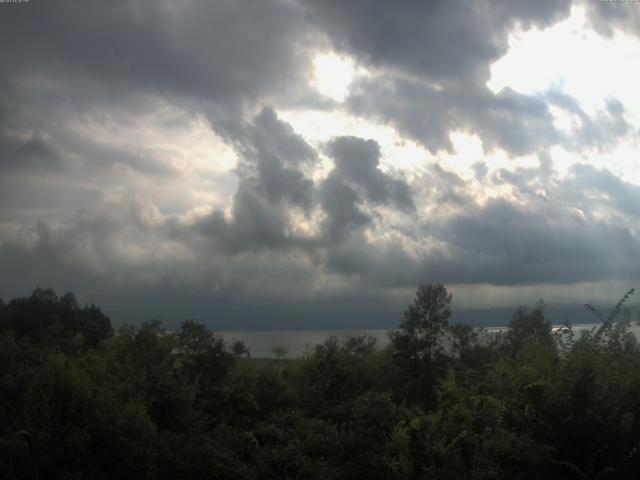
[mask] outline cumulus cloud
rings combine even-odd
[[[379,68],[405,71],[445,87],[442,83],[471,84],[488,79],[489,65],[506,51],[506,37],[511,28],[516,24],[527,28],[535,25],[542,27],[568,15],[571,2],[567,0],[552,0],[537,2],[535,6],[526,1],[503,2],[490,0],[468,2],[463,0],[426,2],[414,1],[393,4],[383,0],[366,2],[344,2],[337,0],[305,1],[313,20],[322,27],[337,48],[350,51],[358,58]]]
[[[616,144],[619,138],[630,132],[630,127],[625,118],[625,108],[617,99],[609,98],[604,108],[597,112],[595,116],[589,116],[581,107],[577,100],[561,92],[551,91],[545,96],[549,104],[560,108],[576,120],[577,126],[576,131],[564,141],[568,147],[579,150],[594,146],[602,150]]]
[[[568,15],[570,2],[560,0],[538,3],[535,8],[521,2],[404,2],[399,6],[376,1],[368,5],[349,2],[309,2],[313,18],[328,31],[336,48],[348,51],[373,69],[373,77],[359,82],[349,100],[351,110],[358,115],[378,117],[381,121],[390,123],[409,137],[423,144],[432,152],[453,149],[448,135],[451,130],[474,131],[480,135],[487,148],[501,147],[516,154],[523,154],[558,142],[558,137],[545,102],[541,99],[517,94],[508,90],[494,94],[486,87],[492,63],[506,52],[508,33],[514,28],[543,27]]]
[[[508,51],[508,33],[516,29],[543,28],[570,15],[571,2],[562,0],[539,2],[534,7],[526,2],[496,2],[488,0],[477,2],[404,2],[400,5],[388,5],[384,2],[357,3],[349,2],[309,2],[312,18],[327,31],[335,48],[351,53],[372,71],[371,75],[356,82],[348,99],[349,108],[354,114],[367,118],[373,117],[384,123],[389,123],[404,134],[423,145],[433,153],[454,150],[448,133],[454,130],[472,132],[480,136],[485,150],[500,148],[514,155],[534,153],[558,144],[571,144],[571,148],[606,147],[618,140],[628,132],[622,105],[614,99],[594,119],[585,113],[574,98],[554,92],[548,94],[524,95],[507,88],[495,94],[486,86],[492,64]],[[561,106],[580,118],[581,127],[567,138],[567,134],[556,129],[549,105]]]
[[[219,0],[214,2],[190,1],[183,5],[145,0],[133,3],[90,0],[80,8],[72,1],[39,4],[25,8],[4,9],[1,20],[3,32],[17,42],[4,58],[4,84],[17,80],[45,88],[65,89],[84,85],[90,92],[73,92],[77,94],[89,93],[87,101],[129,99],[141,93],[180,94],[213,101],[230,106],[269,92],[275,92],[295,82],[305,70],[297,68],[299,59],[293,50],[302,40],[301,23],[295,20],[300,14],[293,3],[280,1],[254,3]]]
[[[230,252],[236,253],[254,248],[285,248],[302,241],[294,234],[290,209],[297,208],[308,215],[313,207],[314,185],[302,169],[316,160],[318,154],[287,124],[279,120],[273,110],[265,108],[247,125],[231,138],[240,159],[237,172],[239,182],[229,217],[222,211],[217,209],[197,223],[199,231]]]
[[[503,285],[526,283],[565,283],[600,280],[609,273],[609,269],[615,269],[619,275],[629,278],[635,274],[629,264],[640,258],[640,247],[629,229],[604,221],[589,222],[567,208],[536,206],[523,207],[500,199],[469,211],[456,215],[434,228],[434,234],[449,245],[450,255],[446,266],[450,276],[454,272],[467,278]],[[436,259],[433,266],[444,270],[443,259]]]
[[[617,29],[636,35],[640,32],[640,11],[633,5],[625,5],[624,2],[609,2],[605,1],[599,2],[591,2],[587,0],[583,0],[578,3],[586,9],[590,21],[597,31],[602,34],[609,36],[613,36]]]
[[[3,55],[0,86],[0,295],[19,294],[39,283],[105,297],[116,310],[119,297],[132,310],[138,298],[177,312],[177,306],[200,316],[212,312],[254,324],[273,325],[290,305],[290,316],[310,305],[319,313],[342,310],[360,318],[376,315],[367,305],[386,313],[397,289],[409,291],[420,281],[431,280],[460,284],[523,285],[637,279],[640,187],[610,170],[579,162],[562,174],[554,168],[554,146],[581,153],[608,152],[637,129],[627,106],[613,97],[594,112],[557,87],[528,95],[506,88],[496,94],[487,87],[492,64],[507,52],[512,31],[547,27],[569,15],[570,0],[512,1],[363,2],[287,0],[264,1],[108,2],[90,0],[79,5],[70,1],[29,3],[2,9],[0,27],[11,46]],[[397,146],[368,133],[338,132],[317,142],[298,133],[282,111],[330,110],[356,124],[358,118],[376,126],[391,127]],[[356,73],[344,102],[324,100],[313,85],[313,56],[329,49],[351,58]],[[638,23],[605,2],[584,4],[595,28],[608,35],[618,27],[634,33]],[[455,150],[452,131],[478,136],[483,154],[471,160]],[[416,166],[405,171],[395,156],[406,139],[425,147]],[[559,110],[573,120],[573,129],[559,129],[554,113]],[[531,167],[508,163],[527,154],[540,161]],[[498,152],[506,157],[498,166],[490,156]]]
[[[332,177],[344,182],[353,184],[362,190],[365,197],[373,203],[392,204],[399,209],[408,212],[414,212],[415,208],[408,185],[403,181],[392,177],[382,172],[379,168],[381,153],[379,145],[374,140],[365,140],[355,137],[340,137],[331,141],[328,146],[328,154],[334,158],[335,168],[331,174]]]

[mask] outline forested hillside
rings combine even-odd
[[[451,297],[441,284],[422,284],[387,348],[379,349],[369,337],[331,338],[298,359],[254,359],[241,343],[230,344],[201,324],[186,320],[176,332],[166,332],[158,320],[114,331],[108,318],[96,306],[80,307],[71,293],[60,297],[50,290],[36,289],[31,296],[0,304],[0,471],[8,479],[346,479],[568,479],[591,478],[636,479],[640,468],[640,351],[623,306],[627,294],[601,325],[583,336],[575,335],[570,326],[553,332],[541,304],[531,310],[517,309],[506,334],[489,336],[466,325],[449,323]]]

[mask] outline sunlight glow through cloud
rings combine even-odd
[[[491,67],[492,76],[487,85],[495,94],[504,88],[510,88],[522,94],[543,94],[552,89],[575,98],[587,115],[598,114],[611,98],[620,101],[624,106],[626,120],[633,125],[640,121],[640,97],[637,92],[640,81],[640,40],[618,31],[610,38],[605,38],[590,28],[583,7],[573,7],[569,18],[545,30],[533,29],[523,32],[515,32],[510,35],[508,53]],[[640,159],[638,155],[638,136],[637,132],[607,152],[596,149],[586,156],[558,145],[551,149],[555,169],[563,176],[575,162],[586,162],[600,168],[606,168],[632,182],[640,185]],[[564,134],[571,134],[581,127],[581,118],[551,104],[549,110],[553,116],[555,127]]]
[[[622,102],[629,114],[637,120],[640,116],[640,97],[637,93],[640,82],[640,40],[618,32],[611,38],[605,38],[589,28],[582,8],[574,7],[569,18],[544,30],[534,28],[525,32],[511,33],[509,41],[509,52],[491,67],[492,76],[487,86],[495,93],[507,87],[524,94],[542,93],[550,89],[558,90],[576,98],[587,113],[594,113],[609,98],[616,98]]]
[[[338,55],[334,53],[324,53],[316,56],[313,61],[314,67],[314,83],[319,92],[328,97],[339,102],[343,101],[347,95],[352,81],[355,75],[355,68],[353,62],[347,58]]]
[[[424,148],[413,141],[403,138],[396,130],[391,127],[353,116],[341,111],[284,110],[278,112],[280,117],[292,125],[296,132],[303,136],[308,142],[319,148],[334,137],[345,135],[350,135],[374,140],[380,144],[383,154],[381,161],[382,168],[389,167],[407,171],[411,171],[423,165],[428,161],[432,161],[436,158]],[[324,173],[331,167],[326,165]]]

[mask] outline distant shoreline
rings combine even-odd
[[[242,340],[250,350],[252,357],[263,358],[273,358],[272,348],[277,347],[283,347],[288,357],[295,357],[304,353],[305,349],[322,343],[331,336],[335,336],[341,339],[349,336],[368,335],[376,338],[378,347],[385,347],[388,343],[388,332],[395,329],[355,329],[305,330],[223,330],[215,332],[230,342]],[[583,323],[572,325],[575,331],[582,332],[598,326],[601,322]],[[480,329],[484,328],[488,333],[506,331],[508,325],[503,326],[481,327],[474,327]],[[640,337],[640,327],[633,321],[630,328],[636,335]],[[557,330],[565,326],[561,324],[554,324],[551,329]]]

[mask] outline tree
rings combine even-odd
[[[441,283],[428,283],[419,285],[414,302],[407,309],[404,314],[405,318],[401,323],[398,330],[390,333],[391,347],[394,359],[406,377],[400,388],[405,390],[405,394],[408,398],[421,399],[429,403],[434,399],[434,378],[433,363],[435,355],[440,351],[440,340],[448,326],[448,320],[451,314],[450,305],[452,297]]]
[[[544,311],[545,305],[541,299],[535,308],[530,312],[523,307],[518,308],[514,313],[511,321],[508,327],[507,338],[512,348],[514,353],[519,352],[524,346],[527,340],[534,341],[541,344],[553,344],[552,328],[549,320],[545,316]]]
[[[176,346],[180,354],[188,356],[193,356],[202,355],[212,348],[217,347],[217,339],[211,331],[204,325],[192,320],[185,320],[177,331],[176,340]]]
[[[451,315],[450,304],[452,297],[447,291],[444,285],[437,283],[428,283],[418,286],[415,300],[404,313],[405,320],[399,326],[399,330],[390,334],[392,344],[397,355],[415,362],[425,361],[430,362],[439,344],[440,339],[448,326],[448,319]]]
[[[276,361],[279,361],[285,358],[286,358],[289,353],[289,349],[285,346],[283,345],[275,345],[271,350],[271,352],[276,359]]]
[[[213,413],[219,411],[219,404],[223,401],[224,379],[236,361],[236,357],[227,350],[227,346],[223,338],[211,331],[204,325],[191,320],[186,320],[176,332],[175,341],[176,348],[175,352],[179,359],[183,371],[190,382],[197,382],[200,391],[199,398],[204,402],[207,413]]]
[[[97,347],[99,343],[113,336],[113,331],[110,320],[99,308],[93,305],[80,308],[74,295],[69,292],[60,297],[51,289],[36,288],[30,297],[14,299],[7,305],[0,308],[0,329],[13,331],[18,337],[27,337],[34,342],[44,342],[68,352]]]
[[[462,362],[469,363],[469,358],[473,348],[477,346],[479,337],[478,332],[470,325],[462,323],[455,323],[448,327],[451,344],[451,352],[456,355]]]
[[[242,356],[246,356],[248,359],[250,356],[250,350],[242,340],[237,340],[232,343],[231,348],[233,354],[238,357]]]

